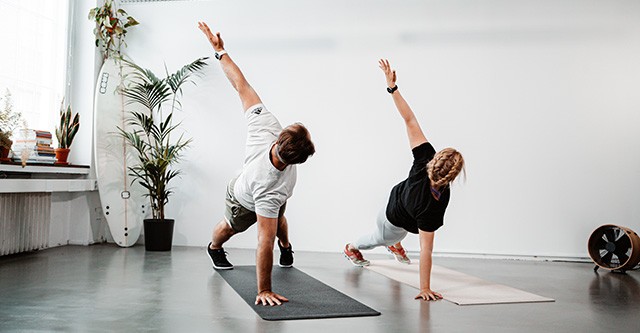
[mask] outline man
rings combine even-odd
[[[276,118],[264,106],[259,97],[224,48],[224,44],[219,32],[213,34],[205,23],[199,21],[199,28],[205,35],[212,46],[226,76],[239,95],[248,124],[248,134],[246,144],[246,155],[242,172],[235,178],[231,180],[227,188],[225,217],[214,229],[211,242],[208,247],[208,253],[215,269],[232,269],[233,265],[227,259],[222,245],[235,234],[246,230],[257,221],[258,229],[258,242],[256,258],[258,292],[255,304],[270,305],[279,305],[289,300],[271,290],[271,273],[273,262],[273,248],[276,235],[281,254],[280,267],[291,267],[293,263],[292,248],[288,238],[288,226],[284,213],[287,199],[291,196],[296,182],[296,165],[305,162],[315,151],[309,132],[301,123],[295,123],[283,129]]]

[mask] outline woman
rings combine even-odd
[[[432,252],[435,231],[443,225],[443,219],[450,195],[449,185],[464,168],[464,160],[461,154],[453,148],[446,148],[437,153],[425,137],[413,112],[398,90],[395,70],[391,69],[387,59],[381,59],[378,64],[385,74],[388,87],[387,91],[391,94],[398,111],[404,120],[414,159],[408,178],[393,187],[387,206],[379,214],[374,232],[346,245],[344,251],[345,256],[356,266],[367,266],[370,262],[364,259],[360,250],[369,249],[379,246],[384,246],[402,263],[411,263],[400,242],[409,232],[420,235],[420,292],[414,299],[435,300],[442,298],[441,294],[431,290],[430,282],[432,262]]]

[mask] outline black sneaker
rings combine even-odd
[[[285,248],[280,245],[280,241],[277,241],[280,251],[280,255],[279,266],[285,268],[292,267],[294,258],[293,257],[293,253],[291,243],[290,243],[288,248]]]
[[[226,257],[226,253],[223,248],[219,249],[212,250],[210,247],[211,243],[207,247],[207,252],[215,269],[224,270],[233,269],[233,265],[228,261]]]

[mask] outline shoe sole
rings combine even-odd
[[[393,255],[396,260],[397,261],[402,264],[410,265],[411,263],[410,259],[407,261],[406,261],[399,259],[398,255],[392,251],[387,248],[386,249],[389,253]]]
[[[289,265],[285,265],[279,264],[279,267],[284,268],[289,268],[293,267],[293,264]]]
[[[343,252],[343,256],[352,264],[357,267],[363,267],[371,265],[369,264],[371,263],[362,264],[358,264],[356,263],[352,260]]]
[[[230,270],[234,268],[233,266],[229,267],[219,267],[214,264],[213,267],[214,269],[219,270]]]
[[[209,254],[208,250],[208,246],[205,250],[206,250],[207,255],[209,258],[211,262],[214,269],[219,270],[229,270],[234,268],[234,266],[228,267],[220,267],[216,266],[213,260]]]
[[[409,259],[408,261],[402,260],[397,257],[396,258],[394,254],[394,256],[397,262],[401,263],[402,264],[410,265],[411,263],[411,262]]]

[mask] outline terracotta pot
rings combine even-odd
[[[0,161],[5,162],[10,161],[10,158],[9,160],[8,155],[10,151],[11,150],[3,146],[0,146]]]
[[[70,149],[66,148],[57,148],[53,151],[55,151],[56,159],[57,160],[55,164],[60,165],[68,165],[67,159],[70,151]]]

